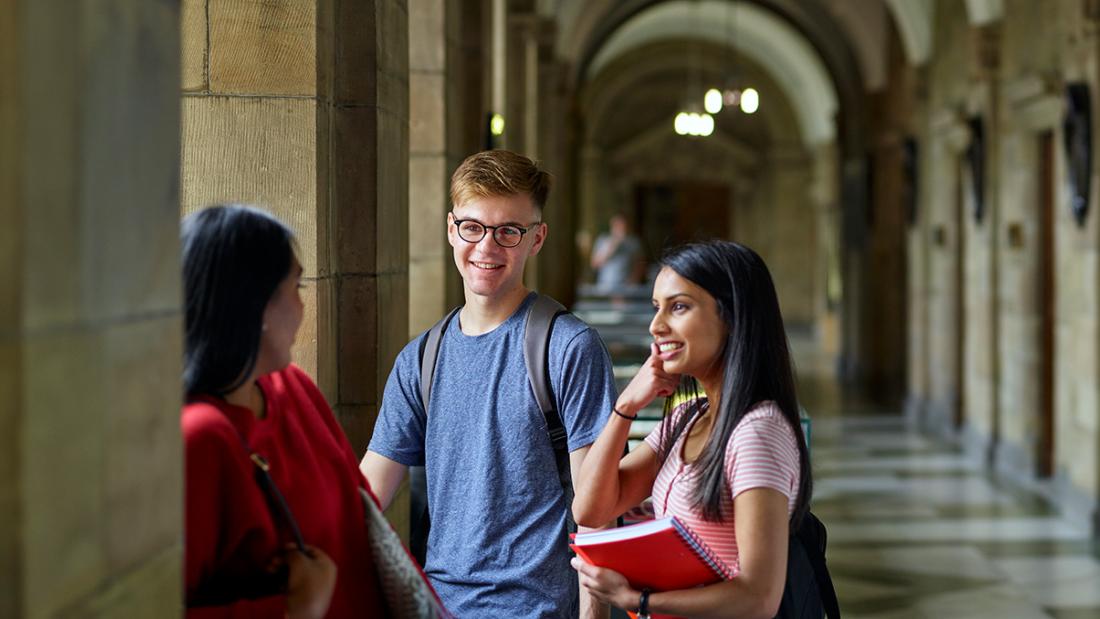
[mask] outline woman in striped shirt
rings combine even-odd
[[[600,598],[622,608],[675,616],[738,617],[775,617],[785,585],[788,536],[807,511],[812,488],[809,461],[800,423],[790,356],[774,284],[763,260],[753,250],[732,242],[714,241],[684,246],[666,254],[654,286],[651,355],[619,397],[602,434],[590,450],[582,467],[573,507],[577,524],[600,527],[651,495],[657,517],[675,516],[688,525],[733,570],[730,580],[687,590],[656,592],[634,590],[620,574],[573,558],[573,565],[581,574],[581,584]],[[620,459],[633,417],[656,397],[669,397],[682,385],[701,385],[706,397],[690,398],[670,413],[642,444]]]

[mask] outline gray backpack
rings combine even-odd
[[[539,294],[527,310],[524,335],[524,358],[529,382],[544,417],[568,511],[573,495],[566,431],[556,406],[550,381],[548,357],[550,336],[555,319],[568,311],[551,297]],[[428,512],[427,485],[424,467],[410,467],[411,520],[410,549],[420,564],[424,565],[430,521]],[[456,307],[430,329],[420,345],[420,382],[421,400],[426,416],[429,406],[432,381],[443,334],[451,320],[461,308]],[[569,516],[570,530],[576,530],[570,511]]]

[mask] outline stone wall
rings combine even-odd
[[[181,330],[178,222],[179,110],[179,8],[177,3],[112,1],[76,4],[47,0],[13,0],[0,8],[0,205],[0,359],[0,596],[0,617],[114,617],[169,616],[181,613],[182,551],[182,473],[179,434]]]
[[[184,214],[214,202],[231,201],[254,203],[270,210],[296,229],[305,282],[306,315],[294,351],[294,359],[316,379],[358,452],[366,449],[386,375],[408,334],[409,196],[409,86],[408,7],[404,0],[357,2],[282,0],[278,2],[186,0],[183,4],[183,127],[182,204]]]
[[[910,311],[917,317],[910,325],[910,397],[930,426],[954,433],[955,403],[961,404],[962,432],[1000,469],[1029,480],[1043,479],[1042,461],[1044,393],[1043,368],[1053,366],[1053,484],[1067,507],[1094,514],[1100,491],[1100,418],[1097,414],[1100,365],[1098,225],[1093,211],[1080,227],[1070,213],[1062,139],[1064,84],[1083,80],[1096,98],[1098,83],[1098,9],[1086,0],[1046,4],[1009,0],[999,21],[979,27],[968,25],[963,4],[947,0],[936,3],[933,56],[927,67],[929,112],[920,121],[927,145],[924,180],[917,228],[909,234]],[[961,156],[970,136],[964,120],[978,113],[986,120],[986,208],[982,223],[975,220],[968,168]],[[1048,301],[1053,305],[1053,335],[1044,342],[1043,311]],[[1044,227],[1051,228],[1052,263],[1044,267]],[[951,284],[960,260],[964,268],[959,291]],[[957,341],[962,341],[962,372],[956,372]],[[1094,168],[1091,203],[1098,200]],[[1043,166],[1049,156],[1050,176],[1044,181]],[[1050,212],[1044,202],[1044,192],[1050,195]]]

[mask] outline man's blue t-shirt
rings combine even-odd
[[[433,381],[427,427],[420,397],[419,360],[422,333],[402,350],[388,379],[369,450],[405,465],[425,465],[431,526],[424,569],[448,609],[460,618],[503,617],[573,618],[577,616],[577,575],[569,564],[566,506],[545,422],[528,380],[523,355],[523,337],[527,308],[536,296],[532,292],[506,321],[491,332],[472,337],[462,333],[457,315],[443,334]],[[551,386],[567,433],[569,451],[592,444],[602,429],[616,394],[610,360],[597,333],[571,314],[558,316],[551,334],[548,357]]]

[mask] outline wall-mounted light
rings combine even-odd
[[[505,120],[502,114],[498,113],[494,113],[491,118],[490,123],[490,130],[493,136],[503,136],[505,125]]]

